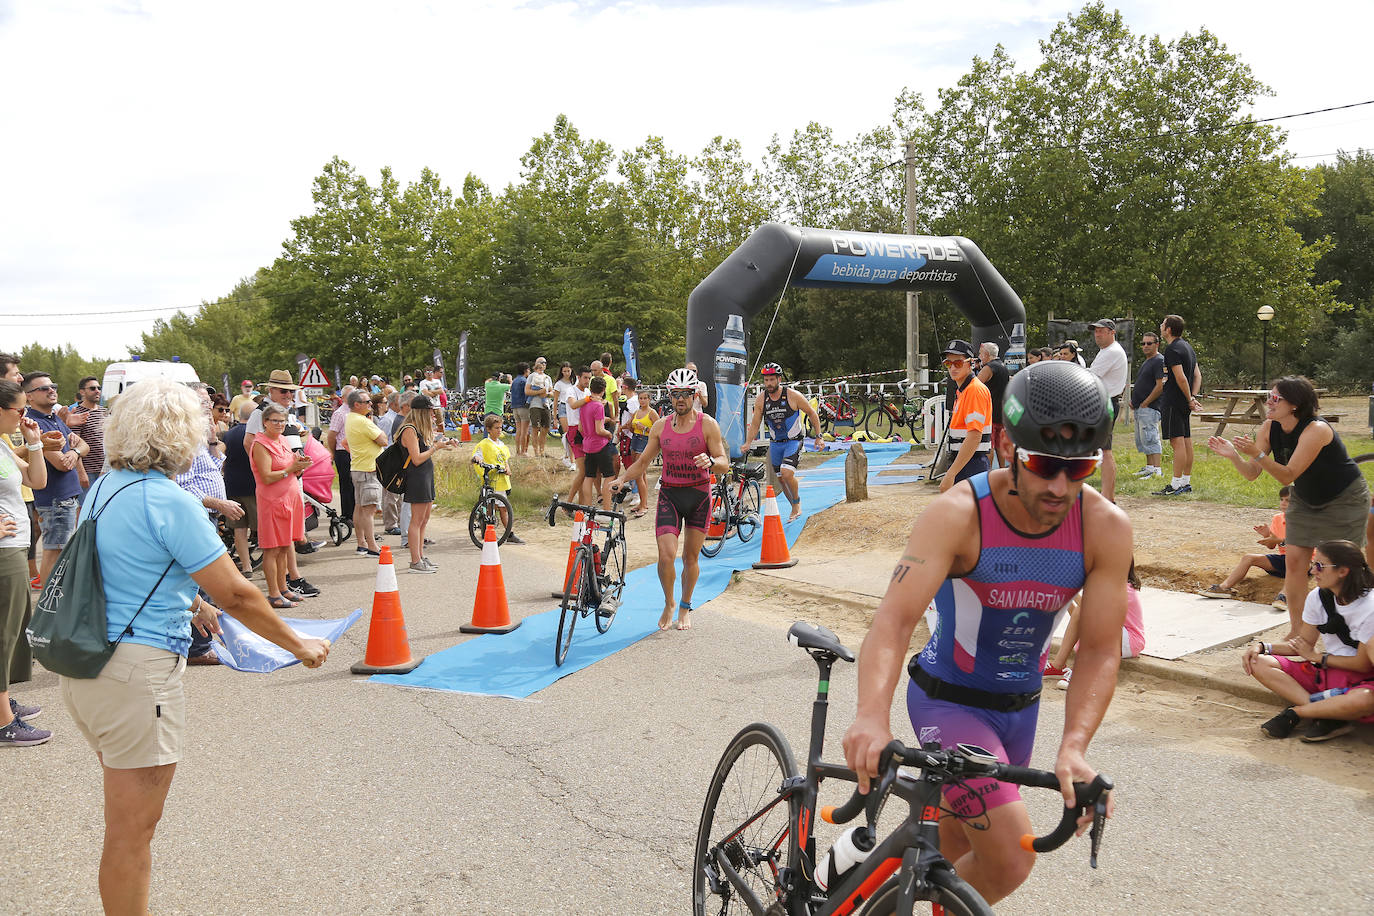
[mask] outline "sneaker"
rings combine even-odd
[[[12,696],[9,701],[10,709],[14,718],[21,720],[31,720],[41,714],[42,710],[42,706],[27,706],[19,704]]]
[[[422,559],[419,563],[410,563],[409,568],[411,572],[428,574],[437,573],[437,567],[428,564]]]
[[[1146,479],[1155,475],[1152,466],[1147,465],[1138,470],[1134,476],[1138,479]]]
[[[566,469],[570,471],[575,470],[575,465],[569,459],[564,459],[562,463]]]
[[[1058,667],[1047,661],[1042,673],[1042,677],[1062,677],[1068,669]]]
[[[1171,496],[1176,495],[1179,491],[1172,486],[1172,484],[1167,484],[1160,490],[1156,491],[1152,491],[1152,495],[1165,496]]]
[[[437,571],[439,569],[438,565],[433,560],[426,556],[422,558],[421,562],[433,571]]]
[[[30,584],[31,589],[41,589],[42,585],[40,578],[36,576],[31,579]]]
[[[1284,594],[1279,594],[1271,604],[1274,609],[1286,613],[1288,610],[1288,603]]]
[[[0,728],[0,747],[10,746],[17,747],[33,746],[47,742],[51,737],[51,731],[34,728],[16,717],[5,728]]]
[[[1193,493],[1193,489],[1190,484],[1185,484],[1175,489],[1175,495],[1181,495]]]
[[[1291,706],[1264,723],[1260,727],[1265,734],[1272,738],[1280,739],[1289,737],[1300,722],[1299,718]]]
[[[395,536],[399,536],[403,533],[399,527],[393,526],[393,527],[385,529],[386,534]]]
[[[506,543],[510,544],[523,545],[527,542],[520,538],[513,532],[507,536]]]
[[[1069,668],[1064,670],[1062,678],[1056,684],[1057,689],[1063,690],[1067,690],[1071,681],[1072,673],[1072,669]]]
[[[1204,597],[1217,599],[1234,597],[1236,593],[1234,589],[1225,588],[1219,584],[1214,584],[1204,589],[1197,590],[1196,594]]]
[[[356,556],[375,557],[380,557],[380,551],[370,549],[362,547],[358,547],[355,552]]]
[[[427,537],[423,541],[423,546],[434,546],[436,543],[436,541]]]
[[[1354,728],[1354,722],[1347,720],[1325,719],[1315,719],[1301,737],[1302,742],[1313,743],[1329,740],[1348,733]]]
[[[294,579],[288,577],[287,582],[289,589],[305,597],[318,597],[321,593],[320,589],[314,586],[302,577]]]

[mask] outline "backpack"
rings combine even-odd
[[[1334,635],[1344,644],[1358,651],[1360,644],[1352,635],[1348,623],[1337,609],[1332,592],[1326,589],[1319,589],[1318,593],[1321,605],[1326,613],[1327,619],[1325,623],[1315,626],[1320,633]]]
[[[395,440],[380,453],[376,460],[376,472],[385,490],[394,494],[405,494],[411,459],[408,450],[402,443],[400,433],[406,428],[416,429],[412,424],[397,430]]]
[[[106,605],[96,539],[97,519],[117,494],[135,484],[146,482],[144,478],[124,485],[80,524],[60,554],[36,604],[27,634],[34,656],[49,671],[72,678],[89,679],[97,677],[124,637],[132,633],[133,623],[156,591],[175,561],[170,562],[127,626],[115,641],[108,641]]]

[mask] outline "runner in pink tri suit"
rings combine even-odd
[[[1068,803],[1073,799],[1073,781],[1090,781],[1097,774],[1085,761],[1085,752],[1105,713],[1115,688],[1127,601],[1126,581],[1132,550],[1132,530],[1126,514],[1084,483],[1097,469],[1114,420],[1104,383],[1074,362],[1044,361],[1021,370],[1009,380],[1004,399],[1005,436],[1000,444],[1003,468],[976,475],[939,496],[919,515],[862,647],[858,662],[858,709],[844,740],[846,760],[866,792],[877,772],[880,753],[893,738],[889,712],[914,629],[933,601],[939,614],[929,641],[908,666],[907,707],[916,740],[948,746],[964,742],[983,746],[1007,763],[1028,765],[1037,725],[1042,669],[1054,626],[1066,603],[1082,586],[1078,655],[1065,702],[1064,730],[1054,768]],[[940,851],[990,904],[1008,896],[1028,877],[1036,856],[1020,847],[1020,837],[1033,831],[1018,790],[991,780],[971,780],[944,790],[951,814],[940,821]]]
[[[663,461],[655,524],[658,553],[658,572],[666,603],[659,622],[659,630],[667,630],[673,622],[674,608],[675,563],[680,539],[684,542],[681,598],[678,604],[677,630],[690,629],[691,598],[699,573],[699,556],[709,522],[710,507],[709,476],[712,471],[723,474],[730,470],[727,454],[717,421],[695,409],[697,375],[689,369],[675,369],[666,381],[674,410],[651,426],[645,450],[631,466],[624,469],[611,485],[616,490],[644,472],[661,450]]]

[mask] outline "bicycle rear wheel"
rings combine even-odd
[[[876,398],[864,421],[864,430],[870,438],[886,438],[892,436],[893,420],[890,412],[890,402],[885,395],[879,394]]]
[[[513,523],[513,511],[509,500],[501,493],[491,492],[480,498],[470,515],[469,522],[469,532],[474,545],[481,549],[484,543],[486,526],[490,524],[495,526],[498,544],[502,544],[508,539]],[[504,507],[504,522],[501,511]]]
[[[737,534],[741,542],[748,542],[762,525],[761,502],[761,495],[760,486],[757,480],[750,479],[744,483],[739,503],[735,508],[738,517]]]
[[[994,916],[992,909],[972,886],[956,875],[951,867],[934,870],[928,876],[931,888],[924,900],[918,900],[912,910],[914,914],[930,913],[934,916]],[[891,916],[896,913],[898,894],[898,879],[894,877],[883,884],[861,912],[862,916]],[[924,908],[928,902],[929,909]]]
[[[568,588],[565,592],[561,604],[559,625],[554,649],[556,666],[561,666],[565,660],[571,645],[575,623],[581,614],[589,595],[588,576],[594,574],[590,548],[584,545],[576,551]]]
[[[778,869],[793,864],[783,859],[788,855],[790,829],[793,822],[791,803],[778,803],[742,831],[738,829],[776,799],[783,780],[798,774],[792,753],[784,736],[771,724],[755,723],[740,731],[728,745],[711,778],[695,844],[692,880],[693,916],[725,916],[750,912],[715,864],[714,853],[718,847],[764,907],[781,900],[784,890],[778,880]]]
[[[603,557],[603,583],[600,603],[594,615],[596,626],[600,633],[605,633],[610,628],[616,613],[624,586],[624,582],[627,570],[627,546],[623,537],[618,537],[611,540]]]
[[[732,524],[733,500],[729,491],[729,480],[725,479],[718,481],[711,491],[711,499],[708,527],[700,554],[709,558],[718,555],[731,532]]]

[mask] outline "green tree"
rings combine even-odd
[[[79,400],[78,383],[82,377],[93,376],[99,379],[103,378],[105,367],[115,360],[103,359],[84,359],[70,344],[50,347],[35,342],[24,347],[16,354],[20,359],[20,367],[23,372],[46,371],[58,389],[59,404],[69,404]]]
[[[178,359],[193,366],[201,380],[218,388],[225,372],[232,378],[256,378],[277,366],[294,366],[294,362],[280,362],[270,343],[272,336],[266,323],[269,311],[267,301],[258,292],[261,270],[257,276],[241,280],[229,295],[203,304],[193,316],[179,313],[168,320],[158,320],[151,332],[143,334],[141,346],[131,348],[131,354],[143,359],[158,360]]]

